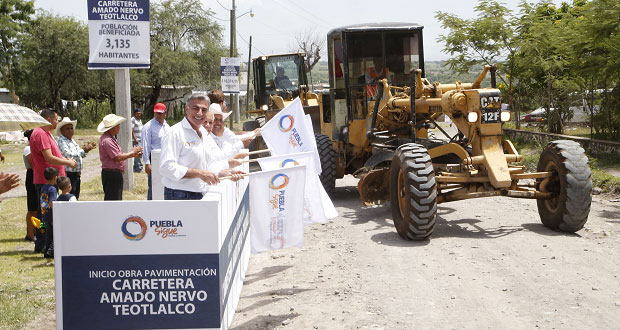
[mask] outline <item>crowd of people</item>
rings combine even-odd
[[[81,146],[72,138],[78,122],[65,116],[60,122],[56,111],[44,110],[39,114],[48,121],[48,125],[29,130],[24,133],[29,142],[23,153],[23,159],[26,170],[27,211],[26,216],[26,240],[35,242],[35,252],[41,252],[47,258],[54,257],[52,204],[56,201],[79,201],[83,159],[93,149],[98,148],[101,165],[101,179],[105,200],[122,200],[123,178],[128,159],[134,158],[133,172],[140,172],[144,169],[148,178],[147,200],[152,200],[152,154],[156,149],[161,151],[160,171],[166,200],[184,200],[201,199],[210,186],[219,183],[222,176],[237,182],[247,173],[237,169],[248,155],[241,150],[260,134],[260,129],[250,132],[235,133],[224,126],[224,120],[230,115],[227,111],[223,92],[216,90],[206,94],[198,93],[190,95],[186,101],[184,118],[172,127],[166,122],[167,108],[164,103],[157,103],[153,110],[154,118],[142,125],[142,109],[135,109],[131,122],[132,149],[124,153],[116,137],[120,130],[120,124],[128,119],[114,114],[106,115],[96,129],[101,133],[99,143],[89,142]],[[0,173],[0,194],[19,186],[19,175]],[[4,160],[0,150],[0,160]],[[52,131],[58,136],[55,140]]]

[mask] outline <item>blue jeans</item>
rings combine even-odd
[[[147,200],[152,200],[152,177],[150,173],[148,175],[147,173],[148,183]]]
[[[134,157],[133,171],[136,172],[142,172],[143,168],[142,160],[141,157],[136,157],[135,159]]]
[[[144,165],[143,167],[142,158],[140,157],[136,157],[135,159],[134,157],[133,171],[138,173],[141,172],[142,172]],[[136,145],[134,142],[133,147],[139,146],[142,146],[141,142],[137,144]]]
[[[199,200],[203,197],[202,193],[198,192],[194,192],[182,190],[173,189],[165,187],[164,188],[164,199],[167,200]]]

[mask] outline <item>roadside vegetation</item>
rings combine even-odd
[[[566,131],[565,123],[573,117],[569,107],[582,105],[587,114],[594,108],[594,120],[590,123],[596,134],[604,139],[614,140],[620,138],[620,49],[614,45],[620,44],[620,26],[618,22],[620,6],[617,0],[581,0],[556,4],[550,1],[540,1],[536,3],[521,2],[518,10],[513,10],[496,0],[479,0],[475,8],[476,16],[472,18],[461,18],[458,13],[438,12],[435,17],[448,32],[438,38],[444,45],[443,51],[452,57],[445,62],[451,70],[468,74],[475,66],[496,64],[497,70],[497,86],[502,92],[502,99],[516,115],[513,119],[518,120],[518,116],[540,107],[547,109],[544,125],[547,132],[562,134]]]

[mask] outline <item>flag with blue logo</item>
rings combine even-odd
[[[306,171],[306,166],[293,166],[295,167],[278,168],[274,170],[250,173],[250,209],[251,231],[251,243],[252,253],[291,247],[301,247],[303,243],[303,220],[304,208],[303,203],[304,199],[299,197],[304,195]]]
[[[333,204],[327,195],[327,200],[323,202],[321,190],[325,191],[317,174],[312,170],[314,161],[313,152],[298,153],[261,158],[257,159],[260,165],[262,170],[274,170],[282,168],[301,165],[305,165],[307,169],[306,173],[304,197],[304,225],[308,225],[314,223],[323,223],[337,215]]]
[[[296,98],[287,106],[268,121],[261,129],[261,134],[269,149],[271,149],[272,155],[281,155],[311,151],[315,153],[314,157],[315,161],[313,165],[317,174],[321,174],[321,167],[312,126],[307,120],[300,99]]]

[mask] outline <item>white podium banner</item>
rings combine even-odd
[[[214,187],[199,201],[117,201],[95,202],[58,202],[54,204],[55,228],[54,232],[56,287],[57,329],[227,329],[231,322],[240,294],[249,258],[249,205],[248,178],[235,183],[226,181]]]
[[[152,197],[153,200],[164,200],[164,187],[162,183],[162,176],[160,171],[161,157],[161,149],[156,149],[151,152],[151,175]]]

